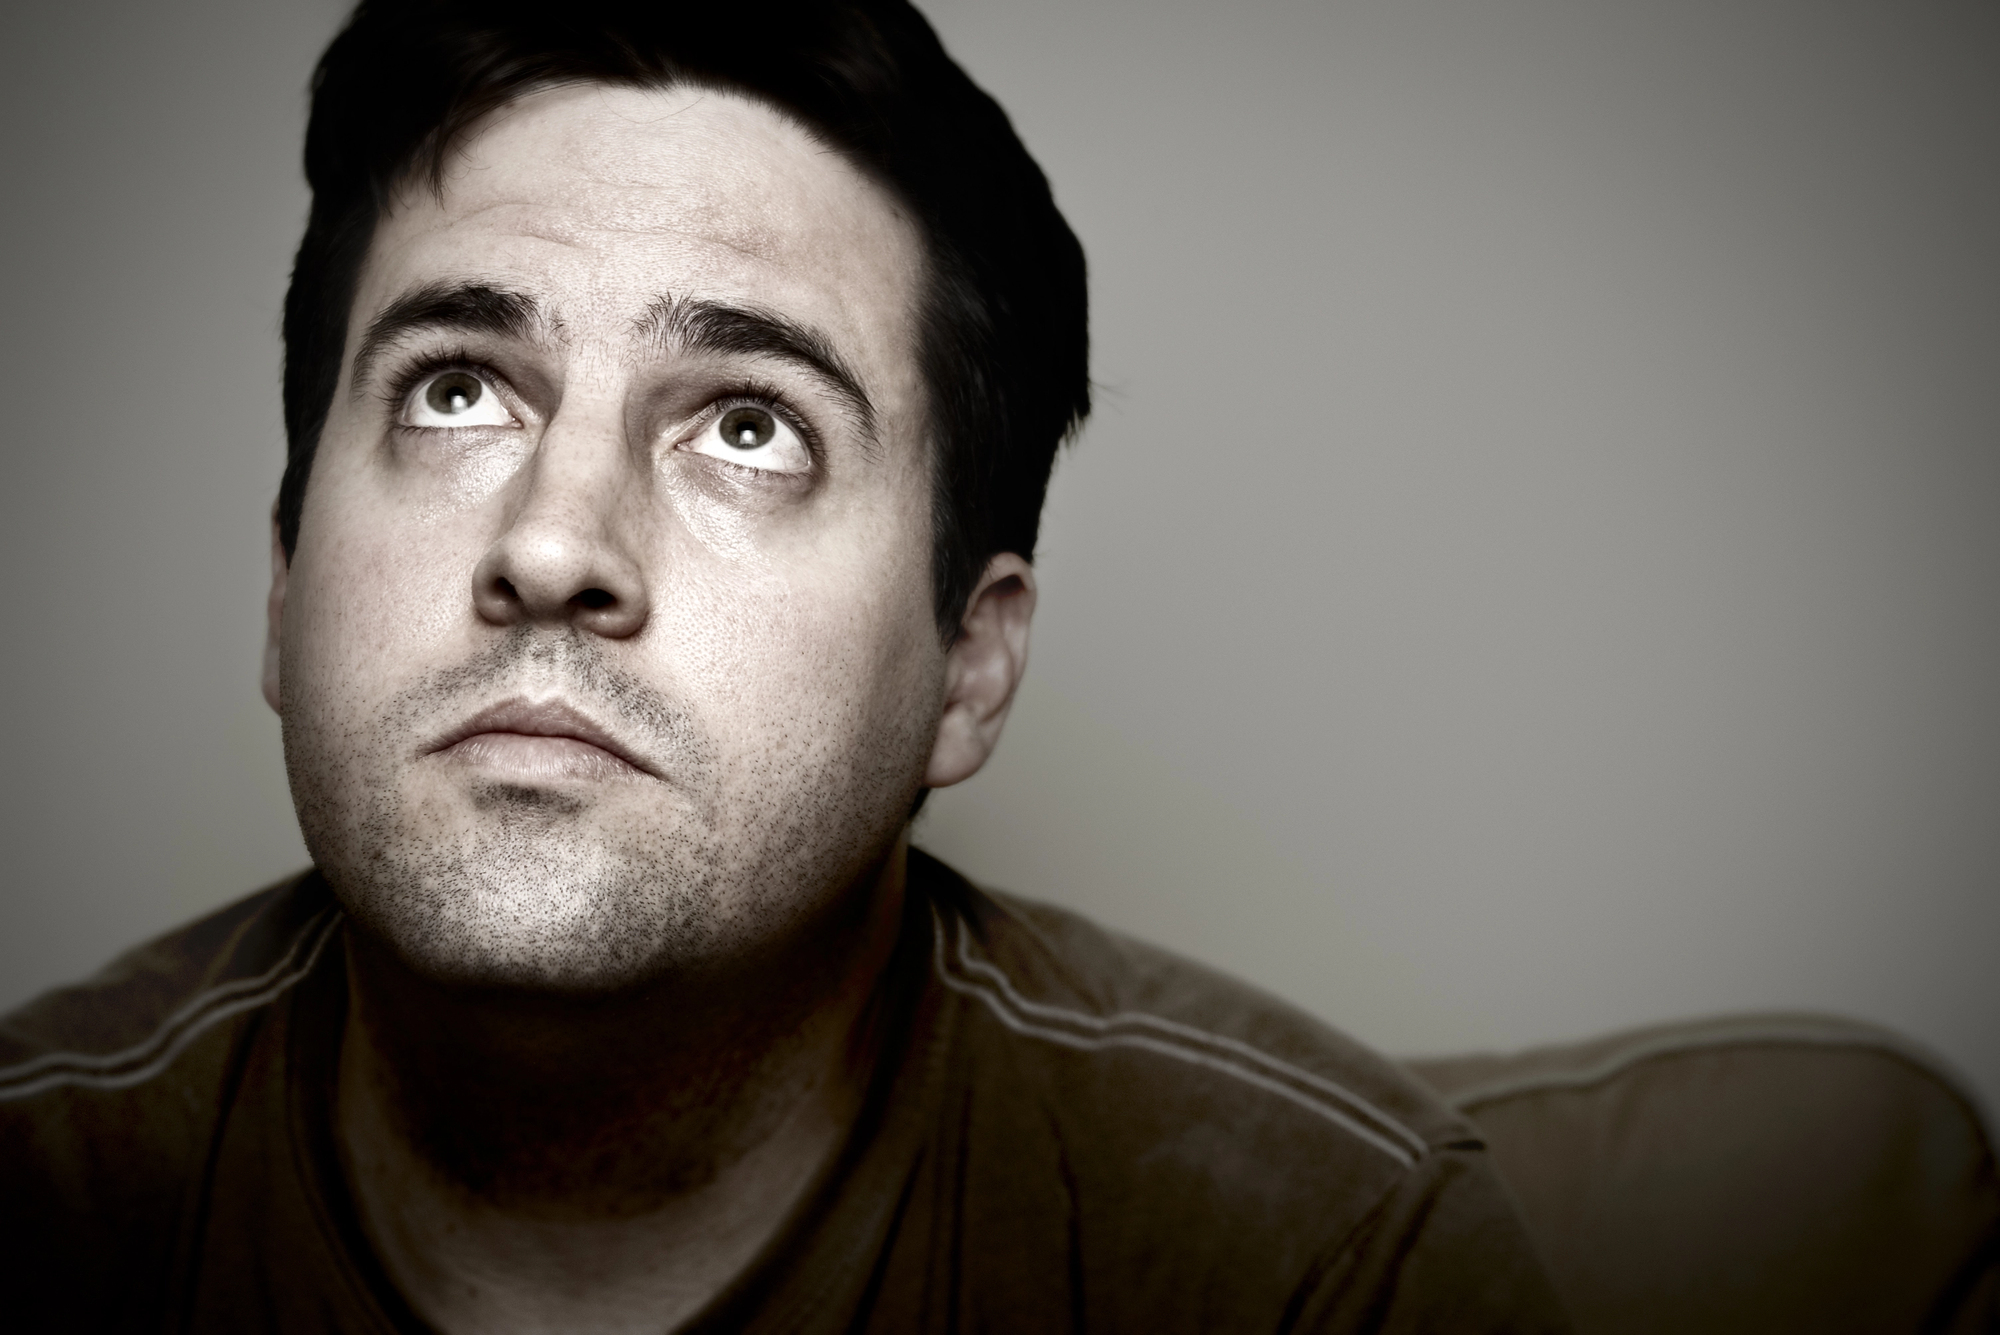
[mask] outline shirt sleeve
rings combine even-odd
[[[1291,1307],[1295,1318],[1283,1329],[1303,1335],[1436,1332],[1528,1332],[1566,1335],[1573,1329],[1521,1218],[1482,1147],[1470,1142],[1434,1150],[1380,1203],[1356,1234],[1310,1274]]]

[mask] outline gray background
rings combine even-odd
[[[1524,1044],[1676,1015],[1765,1007],[1829,1009],[1895,1025],[1940,1049],[2000,1100],[2000,11],[1988,3],[1470,0],[1336,4],[949,0],[928,6],[949,46],[1014,113],[1092,257],[1100,412],[1050,497],[1035,663],[1005,744],[987,774],[934,800],[919,839],[989,882],[1065,902],[1263,983],[1382,1047],[1409,1052]],[[6,791],[0,806],[0,1006],[301,863],[272,720],[256,693],[268,508],[280,467],[276,314],[305,199],[297,168],[305,76],[340,12],[316,0],[71,1],[5,9],[3,322]]]

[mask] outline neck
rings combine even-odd
[[[906,844],[900,840],[836,915],[757,957],[598,998],[531,996],[443,985],[414,973],[378,942],[349,934],[350,1013],[338,1071],[336,1122],[341,1154],[364,1226],[391,1276],[421,1315],[442,1330],[663,1328],[692,1313],[750,1262],[834,1155],[859,1109],[868,1080],[880,985],[901,921]]]

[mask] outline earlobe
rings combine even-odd
[[[1018,554],[1005,552],[991,558],[968,602],[958,638],[948,651],[945,704],[924,782],[930,788],[950,786],[973,776],[992,753],[1027,665],[1030,627],[1037,594],[1032,566]]]
[[[287,585],[288,561],[281,541],[277,519],[274,512],[271,528],[272,581],[267,600],[267,636],[264,652],[262,676],[262,689],[264,697],[273,710],[281,713],[280,672],[280,632]]]

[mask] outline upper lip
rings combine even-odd
[[[522,735],[573,738],[597,747],[639,770],[657,776],[653,768],[588,715],[562,699],[532,701],[518,697],[505,700],[478,711],[442,735],[426,749],[431,752],[442,751],[470,737],[484,733],[513,733]]]

